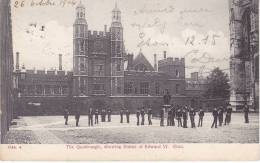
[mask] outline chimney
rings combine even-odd
[[[107,25],[104,25],[104,31],[106,35],[107,29]]]
[[[16,52],[16,70],[19,70],[19,52]]]
[[[133,67],[133,54],[128,54],[128,59],[127,70],[131,70]]]
[[[166,51],[164,51],[164,58],[165,60],[167,56],[166,55]]]
[[[157,56],[158,55],[154,54],[154,68],[156,72],[157,70]]]
[[[62,54],[59,54],[59,71],[62,71]]]

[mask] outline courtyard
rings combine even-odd
[[[188,128],[183,128],[175,126],[169,126],[159,127],[160,122],[159,118],[152,118],[153,124],[152,126],[148,126],[147,115],[145,118],[145,126],[136,126],[136,115],[130,115],[130,124],[126,123],[126,118],[124,115],[124,123],[119,123],[120,119],[120,115],[112,115],[112,122],[99,122],[99,124],[91,127],[88,126],[88,117],[84,115],[80,117],[79,127],[75,127],[75,117],[71,115],[69,118],[68,125],[64,125],[64,120],[63,116],[24,116],[14,120],[16,124],[11,126],[9,131],[6,136],[5,143],[10,144],[92,144],[115,143],[259,143],[259,113],[249,113],[250,124],[244,123],[244,113],[232,113],[232,117],[231,124],[227,126],[223,126],[216,128],[211,128],[212,118],[211,113],[206,113],[204,117],[203,127],[190,128],[190,122],[188,118]],[[198,116],[195,116],[196,126],[198,122]]]

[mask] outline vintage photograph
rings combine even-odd
[[[1,96],[0,125],[1,133],[1,144],[139,144],[148,143],[152,144],[165,143],[254,144],[259,143],[259,0],[254,0],[0,0],[0,14]]]

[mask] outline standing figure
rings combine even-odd
[[[109,107],[107,111],[108,118],[108,122],[111,122],[111,113],[112,115],[111,110]]]
[[[175,126],[175,119],[174,121],[175,118],[175,113],[176,115],[175,110],[175,109],[172,105],[171,112],[171,125],[174,126]]]
[[[151,125],[152,125],[152,120],[151,122],[152,114],[152,110],[149,106],[148,111],[148,124]]]
[[[172,112],[170,108],[168,109],[167,122],[167,126],[171,126],[171,117],[172,119],[171,115],[172,117]]]
[[[198,114],[199,116],[199,120],[198,127],[202,127],[203,122],[204,112],[202,109],[200,109]]]
[[[131,122],[129,121],[130,117],[130,113],[128,109],[126,111],[126,117],[127,123]]]
[[[102,109],[101,114],[101,121],[104,122],[105,122],[106,113],[105,109]]]
[[[188,112],[188,111],[187,107],[184,107],[182,111],[183,123],[183,128],[187,128]]]
[[[179,109],[177,111],[176,117],[177,115],[178,127],[180,127],[178,126],[182,127],[182,120],[181,119],[182,115],[182,111],[183,110]]]
[[[230,104],[228,104],[226,114],[225,120],[225,124],[223,125],[226,125],[227,124],[228,126],[231,121],[231,118],[232,108]]]
[[[123,118],[124,110],[122,108],[120,111],[120,123],[123,123]]]
[[[163,107],[160,112],[160,126],[164,126],[164,113],[165,109]]]
[[[99,112],[97,108],[95,111],[95,124],[98,124],[98,118]]]
[[[78,128],[80,116],[80,112],[81,111],[77,110],[75,115],[76,125]]]
[[[65,109],[64,112],[65,125],[68,125],[68,119],[69,113],[68,109]]]
[[[145,118],[144,120],[145,113],[144,106],[141,111],[141,125],[145,125],[144,124]]]
[[[224,111],[222,105],[219,109],[218,113],[219,125],[220,126],[222,126],[223,121],[223,117]]]
[[[194,109],[195,108],[191,108],[189,115],[190,117],[191,124],[191,128],[196,128],[195,125],[195,117],[196,113]]]
[[[249,123],[249,119],[248,115],[249,111],[249,108],[247,104],[245,104],[244,107],[244,113],[245,123]]]
[[[139,108],[138,108],[136,113],[137,121],[137,125],[139,125],[140,112]]]
[[[92,108],[90,108],[88,114],[88,126],[93,126],[93,112]]]
[[[213,117],[213,122],[211,128],[215,127],[214,126],[214,124],[216,129],[217,127],[218,113],[217,109],[215,107],[212,113]]]

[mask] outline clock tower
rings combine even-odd
[[[121,22],[121,12],[118,8],[116,3],[115,6],[115,7],[112,12],[112,22],[110,30],[111,34],[111,96],[116,96],[123,95],[124,88],[124,59],[123,61],[124,55],[123,35],[123,28]]]

